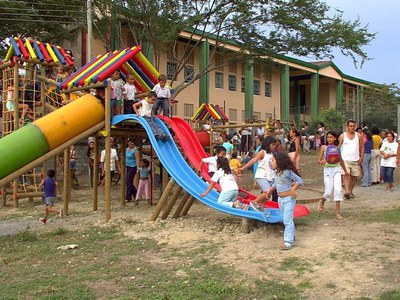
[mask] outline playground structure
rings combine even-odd
[[[2,114],[1,131],[4,139],[1,145],[3,154],[4,148],[11,149],[13,154],[17,154],[20,147],[16,139],[27,139],[32,143],[24,157],[13,162],[8,159],[2,164],[0,173],[4,175],[11,170],[14,163],[16,168],[31,160],[40,153],[44,145],[43,141],[35,139],[34,127],[30,126],[18,133],[18,138],[7,138],[7,136],[25,125],[29,125],[42,117],[48,112],[54,111],[65,104],[65,99],[55,88],[56,81],[50,79],[44,76],[65,66],[73,66],[73,62],[65,53],[62,47],[26,38],[9,38],[11,45],[4,60],[0,65],[2,89]],[[5,204],[7,195],[12,195],[15,207],[18,207],[18,199],[26,197],[32,202],[34,197],[40,197],[44,194],[36,189],[45,171],[45,165],[41,166],[37,164],[23,172],[19,172],[18,177],[11,185],[2,185],[1,191],[3,207]]]
[[[114,71],[119,70],[123,79],[128,73],[133,74],[139,91],[146,93],[153,87],[159,74],[141,52],[141,47],[134,47],[98,56],[60,83],[58,87],[64,95],[66,105],[6,136],[0,142],[0,149],[11,163],[0,160],[0,169],[4,170],[0,175],[0,186],[3,186],[39,164],[64,151],[64,185],[63,198],[64,212],[68,215],[68,204],[71,198],[71,182],[69,164],[69,146],[84,138],[94,135],[95,156],[94,160],[98,162],[99,140],[105,138],[105,166],[110,165],[110,155],[111,151],[110,136],[117,137],[121,140],[121,148],[125,150],[127,138],[134,136],[148,137],[165,170],[171,175],[170,182],[163,184],[164,191],[151,217],[152,220],[167,218],[182,192],[181,201],[172,216],[186,215],[195,198],[217,210],[241,217],[255,219],[267,222],[280,222],[282,217],[276,203],[267,203],[271,215],[267,218],[265,213],[251,210],[247,211],[224,207],[217,203],[218,191],[213,191],[203,198],[199,194],[205,190],[207,183],[192,170],[200,158],[207,156],[189,125],[183,119],[162,117],[154,119],[170,139],[166,142],[156,140],[146,120],[135,115],[118,115],[110,120],[110,98],[111,90],[107,80]],[[105,203],[105,222],[111,219],[111,175],[109,171],[105,175],[104,197]],[[99,88],[105,88],[105,98],[102,105],[97,97],[87,94],[71,102],[71,93],[86,92]],[[98,210],[98,165],[94,163],[93,178],[93,209]],[[121,205],[125,206],[125,168],[121,168]],[[172,129],[191,165],[186,162],[176,144],[166,124]],[[307,207],[296,206],[295,217],[308,215]],[[246,203],[255,198],[253,194],[243,191],[241,201]],[[41,143],[37,150],[32,151],[33,138]],[[125,166],[125,151],[121,151],[121,165]],[[176,184],[171,200],[167,200]],[[111,125],[123,125],[119,128],[112,128]],[[205,170],[201,173],[207,179]],[[11,150],[7,145],[15,145]],[[30,156],[26,155],[28,151],[32,152]],[[125,125],[132,127],[124,129]]]

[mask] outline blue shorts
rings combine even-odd
[[[393,177],[394,169],[396,168],[392,167],[382,167],[382,175],[384,182],[389,183],[393,183],[394,181],[394,175]]]
[[[56,198],[57,197],[45,197],[44,200],[46,207],[47,205],[51,206],[55,206],[54,205]]]
[[[75,169],[76,171],[77,167],[76,168],[77,165],[77,161],[75,160],[70,160],[70,169]]]

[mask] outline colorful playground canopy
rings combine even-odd
[[[125,81],[128,74],[133,74],[135,80],[134,84],[139,92],[150,92],[156,83],[157,85],[158,72],[141,52],[141,46],[136,46],[119,51],[109,52],[103,55],[99,55],[67,78],[64,82],[60,83],[58,87],[61,89],[70,89],[74,87],[85,86],[96,83],[102,83],[110,77],[115,71],[119,70],[122,79]]]
[[[211,119],[217,121],[224,121],[224,122],[228,121],[228,118],[220,107],[217,105],[203,103],[194,114],[191,119],[193,121],[207,121]]]
[[[10,46],[5,57],[4,62],[12,61],[14,57],[22,58],[27,60],[36,61],[39,63],[42,62],[58,64],[73,66],[73,62],[69,55],[66,54],[64,49],[60,46],[48,43],[37,41],[30,38],[16,37],[9,37]]]

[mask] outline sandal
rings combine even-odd
[[[347,199],[350,199],[351,197],[350,193],[344,193],[344,197]]]
[[[318,212],[321,213],[325,212],[324,211],[324,207],[325,199],[320,199],[322,200],[319,200],[318,208]]]
[[[354,194],[352,193],[350,193],[349,196],[351,199],[355,198]]]
[[[336,215],[336,220],[340,221],[343,220],[343,217],[339,214]]]

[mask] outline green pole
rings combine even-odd
[[[299,81],[297,80],[295,80],[294,85],[294,111],[296,124],[300,124],[300,88]]]
[[[209,73],[207,72],[202,76],[200,77],[199,82],[199,106],[203,103],[209,103],[209,86],[210,82],[209,77]],[[199,47],[199,66],[200,70],[198,71],[202,72],[208,68],[209,64],[209,49],[210,49],[208,40],[207,39],[201,43]]]
[[[281,87],[280,85],[281,101],[281,121],[289,121],[289,87],[290,89],[289,81],[290,77],[289,76],[289,66],[287,65],[283,65],[282,67],[281,65],[280,81]]]
[[[315,73],[311,74],[311,114],[312,118],[317,118],[319,114],[319,75],[318,73]]]
[[[254,112],[253,113],[254,99],[254,69],[253,60],[251,59],[247,59],[245,63],[245,120],[252,120]]]
[[[343,80],[336,80],[336,109],[338,110],[342,110],[343,106]]]

